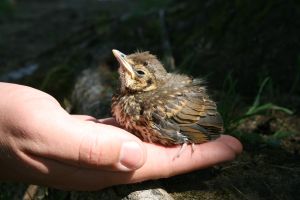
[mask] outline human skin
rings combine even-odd
[[[164,178],[204,168],[232,160],[242,151],[242,144],[236,139],[227,135],[223,135],[215,141],[195,145],[193,152],[189,146],[177,158],[173,157],[179,152],[180,146],[168,147],[143,142],[138,138],[126,131],[118,127],[113,118],[99,120],[90,116],[80,115],[69,115],[53,97],[41,91],[29,87],[6,83],[0,83],[0,180],[9,180],[49,186],[61,189],[72,190],[96,190],[114,185],[132,183],[153,179]]]

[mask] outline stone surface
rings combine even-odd
[[[102,118],[111,116],[111,99],[113,92],[113,82],[111,78],[113,74],[105,65],[101,65],[96,68],[90,68],[85,70],[78,76],[72,95],[71,103],[72,105],[72,112],[79,114],[84,114],[91,115],[98,118]],[[110,78],[110,81],[106,80]]]
[[[137,191],[131,193],[126,197],[122,199],[124,200],[173,200],[175,199],[163,189],[159,188],[157,189],[153,189]]]

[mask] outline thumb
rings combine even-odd
[[[80,165],[94,167],[99,167],[107,169],[121,170],[123,171],[134,170],[140,167],[144,164],[146,156],[146,151],[142,143],[139,139],[127,132],[119,128],[109,125],[98,123],[93,122],[89,125],[84,123],[85,128],[88,133],[84,134],[81,140],[79,148],[79,161]]]
[[[91,117],[80,117],[70,115],[63,110],[59,112],[51,113],[51,119],[49,119],[49,115],[38,115],[36,118],[31,116],[31,124],[34,124],[35,133],[39,135],[33,140],[35,144],[38,137],[39,145],[31,145],[29,150],[32,155],[53,159],[66,164],[89,168],[94,168],[118,171],[130,171],[139,168],[145,163],[146,155],[146,150],[143,144],[138,138],[122,129],[109,125],[98,123]],[[32,122],[36,120],[39,122]]]

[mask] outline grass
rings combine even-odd
[[[275,104],[271,102],[263,102],[262,99],[264,95],[264,90],[270,80],[270,77],[266,77],[262,82],[252,104],[245,111],[238,115],[237,114],[236,110],[239,105],[240,98],[236,91],[237,81],[233,80],[231,73],[229,73],[226,78],[224,82],[224,88],[222,102],[220,109],[220,111],[223,116],[224,120],[225,132],[233,135],[241,140],[244,144],[246,148],[251,149],[256,149],[262,146],[268,145],[274,147],[280,147],[281,141],[288,137],[298,134],[297,131],[293,130],[289,127],[284,127],[283,125],[277,130],[273,133],[267,133],[267,135],[262,135],[266,133],[254,132],[249,133],[239,130],[239,126],[248,121],[253,121],[253,123],[258,123],[254,117],[257,116],[268,116],[275,111],[284,113],[288,115],[293,115],[293,111],[286,107],[280,106]]]
[[[230,126],[234,118],[240,99],[240,97],[236,90],[237,84],[238,84],[237,80],[233,79],[232,74],[234,72],[230,71],[226,76],[224,80],[222,93],[218,107],[219,111],[222,115],[225,129],[226,131]]]
[[[263,80],[253,103],[245,113],[245,114],[239,117],[240,118],[236,120],[239,121],[242,119],[268,111],[273,110],[278,110],[286,113],[291,115],[293,113],[290,109],[276,105],[270,102],[266,103],[262,103],[261,100],[263,91],[270,78],[268,77]]]
[[[280,106],[275,104],[271,102],[264,103],[261,101],[263,94],[264,89],[270,78],[266,77],[263,81],[260,86],[257,94],[252,104],[245,112],[240,115],[236,116],[236,110],[235,110],[238,105],[239,101],[239,96],[236,91],[237,81],[232,79],[231,73],[230,72],[224,82],[224,88],[222,102],[220,106],[220,111],[224,119],[225,129],[227,130],[231,130],[235,128],[242,123],[246,119],[256,115],[262,114],[266,114],[267,112],[276,110],[292,115],[293,111],[285,107]]]

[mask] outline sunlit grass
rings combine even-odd
[[[236,111],[236,108],[239,104],[239,96],[236,92],[237,82],[232,79],[231,73],[229,73],[226,78],[224,84],[223,99],[221,99],[222,103],[221,104],[220,111],[224,118],[225,132],[233,135],[237,137],[248,147],[259,147],[262,145],[269,145],[276,146],[280,145],[281,140],[297,133],[293,131],[289,130],[284,127],[281,128],[274,133],[267,133],[270,135],[267,137],[258,132],[245,133],[237,128],[246,121],[244,120],[255,120],[254,116],[259,115],[264,115],[268,116],[271,112],[275,111],[282,112],[288,115],[293,115],[293,111],[289,108],[277,105],[270,101],[268,102],[263,102],[262,99],[267,83],[271,80],[267,76],[262,82],[252,104],[243,112],[238,114]]]

